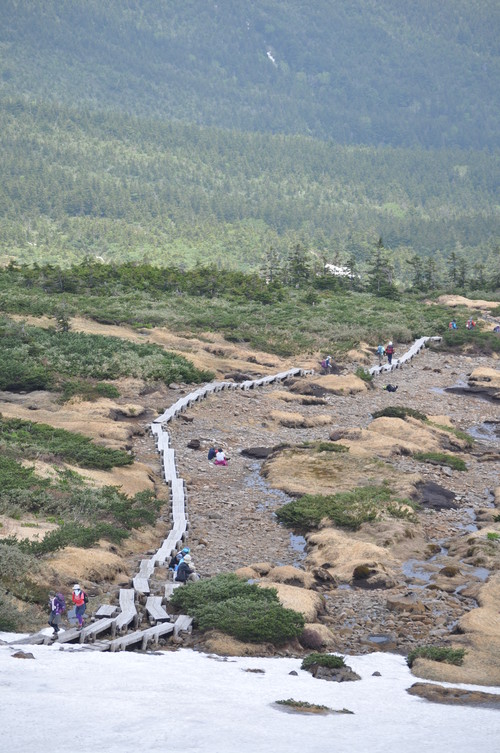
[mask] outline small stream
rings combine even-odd
[[[271,511],[274,517],[274,510],[293,500],[283,491],[270,487],[260,473],[261,466],[261,462],[256,461],[250,465],[250,472],[245,481],[246,486],[253,489],[257,489],[262,496],[262,500],[256,507],[257,511]],[[299,568],[306,556],[306,541],[304,536],[290,532],[290,546],[296,557],[292,565]]]

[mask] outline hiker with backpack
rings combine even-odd
[[[384,345],[379,344],[377,348],[377,355],[379,359],[379,366],[382,366],[382,360],[385,354],[385,350],[383,346]]]
[[[184,547],[171,557],[169,564],[168,569],[176,571],[186,555],[190,553],[190,547]]]
[[[327,374],[332,373],[333,369],[333,360],[331,355],[327,355],[321,362],[322,373]]]
[[[86,593],[82,590],[78,584],[75,584],[73,588],[72,597],[72,601],[75,605],[75,614],[78,621],[79,629],[83,629],[84,618],[87,602],[88,604],[88,597]]]
[[[189,581],[194,582],[199,580],[200,576],[196,573],[194,565],[191,558],[191,554],[186,554],[177,569],[175,577],[175,581],[186,584]]]
[[[53,629],[53,635],[56,636],[60,629],[61,616],[65,609],[66,608],[64,596],[60,593],[55,594],[51,593],[49,601],[50,614],[48,623]]]
[[[392,341],[390,341],[386,347],[385,349],[385,353],[387,357],[389,366],[392,362],[392,358],[395,350]]]

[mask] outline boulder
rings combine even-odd
[[[468,384],[469,390],[478,393],[486,394],[496,400],[500,400],[500,371],[491,368],[479,367],[472,372],[469,377]]]

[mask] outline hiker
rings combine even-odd
[[[208,460],[211,461],[215,459],[217,452],[215,448],[216,447],[211,446],[208,452]]]
[[[493,330],[494,333],[500,333],[500,325],[498,325],[494,327]]]
[[[390,341],[385,349],[385,353],[387,357],[389,366],[392,362],[392,358],[395,350],[392,341]]]
[[[84,618],[86,607],[88,600],[87,594],[82,590],[78,584],[75,584],[73,588],[72,597],[72,601],[75,605],[75,614],[78,621],[79,627],[78,629],[82,629],[83,627]]]
[[[331,355],[327,355],[321,362],[322,372],[324,374],[331,373],[333,369],[333,360]]]
[[[217,452],[215,457],[214,464],[220,466],[227,466],[228,464],[228,460],[222,448],[218,448]]]
[[[59,624],[60,626],[61,615],[65,610],[66,607],[64,597],[61,593],[54,594],[52,593],[49,600],[49,607],[51,611],[49,618],[48,623],[53,629],[53,636],[57,635],[60,629]]]
[[[450,321],[449,325],[449,329],[452,330],[456,330],[457,328],[457,324],[455,320],[456,319],[454,319]]]
[[[475,321],[471,318],[467,321],[466,326],[466,327],[469,331],[470,330],[476,327],[476,325]]]
[[[382,361],[385,354],[385,350],[383,346],[384,345],[379,344],[377,348],[377,353],[379,360],[379,366],[383,365],[382,364]]]
[[[178,582],[185,583],[189,581],[194,582],[200,579],[200,577],[195,571],[194,563],[192,561],[190,554],[186,554],[183,560],[179,565],[175,577],[175,581]]]
[[[190,553],[190,547],[184,547],[171,557],[169,564],[168,569],[176,571],[186,555]]]

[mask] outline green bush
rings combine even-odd
[[[323,452],[344,453],[349,451],[349,447],[344,445],[331,442],[327,442],[323,441],[319,442],[315,445],[316,452]]]
[[[399,418],[404,420],[407,416],[409,416],[422,421],[426,421],[427,417],[426,415],[419,411],[408,407],[398,406],[389,406],[373,413],[373,418],[386,417],[390,417]]]
[[[278,601],[274,603],[240,596],[211,605],[206,605],[203,609],[197,610],[196,619],[201,630],[216,629],[233,636],[239,640],[246,642],[270,642],[278,645],[299,637],[304,628],[304,615],[290,609],[285,609]]]
[[[129,536],[129,532],[107,523],[100,523],[94,526],[86,527],[78,524],[68,523],[46,534],[42,540],[33,540],[23,539],[16,543],[22,551],[37,557],[53,552],[68,546],[87,548],[91,547],[102,538],[118,544]]]
[[[356,369],[355,375],[360,379],[366,382],[372,382],[373,380],[373,375],[369,373],[370,372],[361,366]]]
[[[420,462],[427,462],[438,465],[447,466],[458,471],[466,471],[467,467],[464,461],[460,458],[446,453],[432,452],[420,452],[414,453],[413,457]]]
[[[462,648],[458,649],[453,649],[448,647],[428,646],[421,646],[411,651],[407,657],[407,663],[410,668],[413,666],[414,661],[418,658],[426,658],[438,662],[442,662],[459,666],[463,665],[463,659],[466,651]]]
[[[94,401],[101,397],[106,397],[112,399],[117,398],[121,395],[115,385],[105,382],[100,382],[94,383],[81,380],[71,380],[63,382],[61,389],[62,391],[61,399],[63,402],[68,400],[77,395],[83,399],[89,401]]]
[[[191,615],[195,620],[201,630],[218,629],[243,641],[281,643],[300,636],[304,628],[304,620],[302,615],[292,610],[286,609],[279,603],[275,589],[261,588],[255,584],[250,584],[233,574],[221,574],[205,581],[199,581],[175,590],[171,600],[172,606]]]
[[[360,487],[350,492],[343,492],[332,495],[305,495],[284,505],[276,511],[278,520],[288,526],[301,530],[308,530],[318,527],[324,518],[329,519],[334,525],[351,530],[357,530],[364,522],[371,522],[377,519],[385,512],[394,516],[403,517],[406,505],[413,506],[410,500],[394,498],[390,490],[386,485]]]
[[[301,669],[307,670],[314,666],[321,666],[326,668],[339,669],[346,666],[343,657],[333,654],[312,653],[303,659],[301,666]]]

